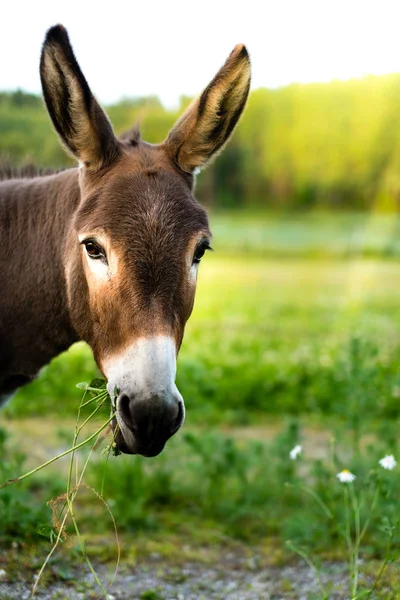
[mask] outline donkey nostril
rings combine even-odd
[[[178,414],[171,428],[171,434],[177,433],[176,432],[181,426],[183,421],[184,411],[182,402],[179,402],[178,407]]]
[[[120,413],[123,420],[129,428],[134,432],[136,428],[135,424],[132,418],[132,415],[130,411],[130,397],[126,394],[121,394],[118,399],[118,409]]]

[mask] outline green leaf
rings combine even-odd
[[[89,385],[87,382],[81,382],[77,384],[76,383],[76,388],[86,391]]]
[[[106,389],[106,382],[104,379],[100,378],[95,378],[90,382],[89,387],[101,390],[104,389]]]
[[[36,531],[38,534],[46,538],[50,538],[53,533],[54,533],[53,528],[53,527],[47,524],[41,524],[37,526]]]

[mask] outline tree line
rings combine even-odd
[[[251,92],[245,113],[233,137],[222,154],[198,179],[197,195],[204,204],[219,207],[268,207],[279,210],[308,209],[316,208],[397,210],[400,206],[400,73],[382,76],[370,76],[345,82],[335,81],[328,83],[294,84],[278,89],[257,89]],[[0,92],[0,155],[6,155],[15,166],[32,161],[39,166],[59,168],[73,164],[61,149],[40,97],[19,90],[14,92]],[[118,134],[139,122],[143,138],[154,143],[164,140],[169,129],[191,100],[182,96],[178,109],[167,110],[156,97],[123,99],[106,109]]]

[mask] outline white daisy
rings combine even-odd
[[[297,445],[290,451],[289,455],[291,460],[296,460],[298,457],[302,452],[302,447],[301,445]]]
[[[388,470],[392,470],[397,464],[397,463],[393,455],[386,455],[385,457],[380,460],[379,459],[379,463],[384,469]]]
[[[337,474],[337,477],[341,483],[352,483],[356,478],[357,477],[348,470],[346,469]]]

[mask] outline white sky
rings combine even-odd
[[[40,92],[38,67],[41,44],[47,27],[60,22],[67,27],[79,62],[93,92],[103,103],[111,103],[125,96],[158,95],[165,104],[173,107],[181,94],[195,95],[205,87],[236,43],[245,42],[253,60],[253,88],[264,86],[275,87],[293,82],[325,81],[400,71],[400,0],[263,0],[212,0],[168,0],[114,1],[64,0],[9,0],[3,4],[0,26],[0,89],[21,89]]]

